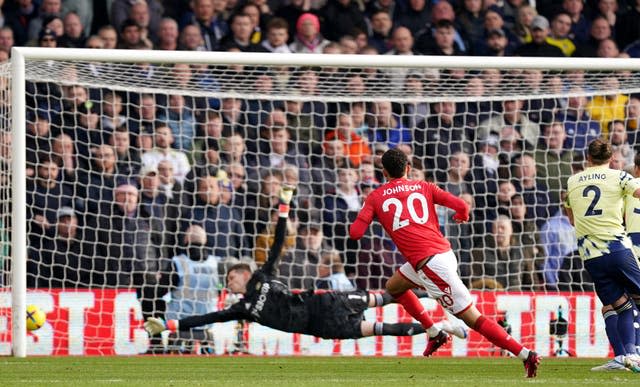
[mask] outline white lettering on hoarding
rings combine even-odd
[[[137,328],[133,329],[133,338],[130,337],[131,326],[130,315],[133,310],[136,320],[142,320],[143,318],[139,302],[136,297],[136,294],[132,292],[128,293],[120,293],[116,295],[114,302],[114,328],[113,326],[114,348],[115,354],[120,355],[133,355],[146,352],[149,344],[147,333],[141,328]]]
[[[86,327],[85,314],[85,310],[94,308],[94,302],[95,296],[93,292],[61,292],[59,295],[59,307],[68,309],[68,313],[69,319],[68,323],[69,355],[83,355],[84,351],[85,325]]]
[[[531,311],[531,297],[528,295],[498,295],[496,298],[496,306],[499,311],[506,312],[507,321],[512,327],[511,336],[515,339],[520,341],[522,337],[522,313]]]

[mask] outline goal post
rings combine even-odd
[[[354,105],[362,104],[368,122],[381,122],[382,118],[372,109],[382,109],[375,104],[390,102],[394,111],[392,115],[408,126],[416,121],[410,121],[422,111],[421,123],[423,132],[440,127],[429,128],[425,118],[438,116],[445,113],[435,111],[431,104],[452,103],[467,107],[485,102],[482,121],[476,117],[473,126],[467,126],[468,113],[464,118],[466,127],[460,130],[476,133],[484,133],[483,138],[467,139],[471,152],[466,152],[471,162],[484,156],[477,148],[481,146],[494,146],[506,157],[513,156],[494,142],[503,140],[500,133],[494,133],[484,122],[502,110],[504,101],[557,100],[562,99],[564,104],[569,97],[582,97],[590,99],[610,95],[625,95],[625,101],[635,94],[640,93],[640,59],[618,58],[568,58],[470,57],[395,56],[292,54],[267,54],[259,53],[111,50],[91,50],[83,49],[14,47],[11,53],[11,71],[1,76],[11,77],[11,114],[10,127],[4,128],[13,134],[11,149],[11,285],[11,354],[18,357],[26,357],[28,344],[25,317],[27,300],[29,250],[31,241],[28,234],[30,229],[27,225],[28,211],[28,194],[27,126],[33,124],[40,112],[47,116],[63,117],[71,97],[48,87],[34,91],[27,87],[29,82],[65,87],[80,86],[87,91],[89,103],[83,102],[79,109],[91,110],[101,120],[105,118],[105,107],[95,108],[116,93],[122,95],[124,108],[122,115],[133,128],[134,118],[128,113],[135,110],[135,125],[142,127],[142,120],[137,115],[143,104],[141,100],[143,95],[152,95],[162,114],[155,121],[176,122],[174,135],[193,136],[199,130],[205,130],[205,135],[198,134],[200,143],[207,143],[206,126],[210,111],[221,117],[227,114],[225,100],[239,100],[242,112],[238,113],[245,120],[235,126],[245,140],[251,162],[244,166],[247,179],[243,186],[248,198],[252,195],[260,199],[262,194],[257,191],[264,185],[262,180],[276,174],[284,182],[287,166],[293,164],[301,185],[308,186],[308,191],[298,191],[308,196],[301,199],[297,222],[299,233],[310,233],[312,223],[321,228],[325,235],[329,234],[333,247],[341,247],[342,259],[350,279],[358,285],[377,286],[383,282],[386,273],[395,268],[400,257],[381,235],[375,235],[370,238],[371,246],[351,245],[345,238],[345,225],[350,215],[338,208],[329,206],[337,195],[329,186],[338,184],[338,181],[317,181],[319,177],[332,176],[337,179],[337,166],[322,160],[324,150],[332,142],[325,137],[339,125],[339,116],[343,114],[349,115]],[[86,277],[82,277],[82,267],[78,267],[79,273],[74,286],[64,285],[60,287],[61,293],[55,285],[56,296],[51,298],[57,319],[64,314],[60,312],[63,296],[78,300],[67,315],[76,319],[74,324],[94,324],[95,331],[105,332],[110,330],[112,336],[105,340],[112,340],[110,349],[96,348],[89,350],[81,343],[62,350],[57,347],[50,350],[43,349],[43,354],[131,354],[145,352],[147,343],[141,337],[140,318],[150,311],[139,305],[131,306],[136,299],[137,284],[129,278],[128,268],[111,273],[108,264],[111,257],[106,256],[104,268],[91,267]],[[605,330],[595,322],[599,318],[598,302],[594,296],[586,301],[582,292],[570,290],[565,292],[541,287],[506,286],[498,291],[485,281],[476,288],[479,302],[484,302],[493,317],[500,317],[507,310],[514,330],[514,337],[524,340],[529,347],[543,347],[552,355],[557,349],[556,344],[550,343],[549,332],[541,332],[549,327],[549,317],[556,314],[559,304],[565,312],[565,317],[571,316],[568,335],[572,351],[580,347],[579,356],[603,356],[605,346],[608,354],[608,346],[602,342],[602,335],[598,336],[596,346],[592,342],[595,334],[590,328],[575,324],[580,318]],[[455,240],[454,248],[457,254],[462,251],[469,259],[461,263],[461,270],[468,270],[465,280],[471,282],[479,269],[482,279],[493,279],[494,274],[487,271],[488,255],[483,253],[483,240],[492,236],[485,223],[499,218],[492,214],[468,230],[473,233],[468,238],[470,245],[465,245],[464,235],[447,221],[447,212],[438,213],[445,236]],[[289,134],[289,146],[296,150],[287,156],[285,164],[269,164],[270,153],[263,148],[276,127],[267,127],[275,118],[268,115],[273,111],[266,107],[276,104],[282,109],[285,118],[296,115],[286,106],[289,100],[308,107],[308,123],[291,130],[291,121],[285,121]],[[412,138],[408,141],[409,151],[421,151],[420,159],[427,174],[436,173],[429,177],[446,187],[450,157],[462,149],[448,147],[449,143],[437,136]],[[229,246],[222,252],[214,254],[221,274],[231,258],[242,259],[257,256],[259,233],[268,236],[268,218],[260,220],[258,214],[250,213],[257,218],[253,223],[244,219],[243,226],[247,235],[234,235],[242,246]],[[505,180],[515,181],[520,178],[512,174],[511,169],[517,166],[510,158],[502,172],[507,174],[498,178],[496,166],[496,176],[483,180],[477,176],[471,177],[470,185],[484,185],[480,191],[465,187],[461,193],[469,194],[470,198],[477,206],[473,216],[480,216],[494,211],[498,198],[498,182]],[[296,342],[290,346],[298,351],[284,354],[300,354],[300,347],[317,349],[315,353],[332,354],[325,349],[313,347],[313,343],[303,338],[278,335],[257,327],[248,329],[249,333],[258,336],[255,347],[262,346],[265,352],[252,352],[257,354],[268,353],[280,343]],[[564,107],[558,104],[523,107],[525,115],[537,117],[539,130],[533,144],[529,143],[521,152],[541,155],[543,161],[537,160],[538,166],[553,162],[542,150],[537,142],[545,136],[542,127],[552,123],[542,121],[541,117],[547,114],[551,116]],[[105,253],[99,249],[111,249],[96,231],[107,232],[112,230],[100,229],[100,221],[116,224],[119,220],[105,216],[92,222],[82,223],[83,233],[92,234],[92,251],[98,255]],[[377,137],[372,123],[369,135],[365,142],[374,168],[378,167],[374,161],[376,149],[383,149],[403,143],[402,139],[392,141],[384,137]],[[174,118],[168,113],[171,95],[178,95],[195,102],[187,108],[197,112],[194,119],[181,114]],[[452,355],[476,354],[485,355],[492,352],[486,349],[487,343],[476,340],[466,347],[456,342]],[[92,217],[90,197],[63,197],[76,211],[79,201],[83,216]],[[318,280],[315,266],[314,276],[297,278],[296,275],[307,276],[305,270],[291,270],[289,279],[292,286],[303,284],[316,284]],[[214,328],[218,353],[228,353],[229,342],[235,340],[220,328]],[[536,268],[522,266],[513,274],[524,279],[526,270],[531,270],[529,274],[544,277],[544,257],[537,257]],[[222,162],[217,163],[218,170],[224,169],[226,173],[215,175],[220,184],[232,184],[234,172],[230,164]],[[199,179],[185,178],[179,195],[187,194],[195,201],[198,191],[193,186],[199,184]],[[176,64],[189,64],[194,74],[182,83],[175,74],[179,71],[172,68]],[[96,305],[102,297],[110,299],[94,311],[92,317],[85,318],[81,314],[92,308],[77,306],[83,303]],[[172,229],[176,236],[164,251],[173,251],[178,247],[186,221],[181,230]],[[215,250],[222,241],[232,244],[223,232],[212,235],[211,249]],[[316,78],[312,93],[303,79],[306,69],[311,69]],[[359,168],[349,168],[350,162],[346,168],[357,171],[356,182],[358,192],[372,180],[358,181],[365,173]],[[400,352],[407,354],[422,353],[409,348],[381,351],[373,345],[373,354]],[[259,200],[254,203],[247,201],[240,205],[239,214],[246,216],[254,205],[260,205]],[[194,145],[184,149],[190,161],[208,157],[197,154]],[[470,86],[471,79],[480,79],[485,92],[474,94]],[[64,293],[64,289],[72,289],[68,292],[98,289],[98,293],[84,294],[77,297]],[[110,274],[120,278],[124,274],[129,282],[109,282],[102,277],[102,270],[105,278]],[[403,82],[416,74],[420,87],[412,89]],[[220,153],[231,152],[222,149],[222,143],[229,143],[230,134],[226,132],[215,151]],[[612,74],[619,81],[615,89],[602,80]],[[267,71],[270,75],[271,88],[261,87],[262,77]],[[538,223],[538,232],[546,219],[542,219],[534,210],[532,221]],[[108,199],[96,198],[96,209],[111,204]],[[184,219],[173,219],[169,213],[164,213],[162,220],[166,226],[168,220],[174,223]],[[46,104],[35,108],[29,104],[38,98],[46,100]],[[499,71],[500,78],[491,86],[491,71]],[[580,84],[568,75],[574,73],[586,73],[580,79]],[[547,187],[555,196],[560,196],[560,186]],[[76,135],[83,124],[66,128]],[[136,315],[137,326],[131,326],[129,320],[132,314]],[[287,253],[294,257],[298,247],[294,244]],[[524,144],[528,139],[524,132],[518,134]],[[85,150],[100,144],[80,144]],[[614,106],[613,109],[627,111],[626,101],[624,106]],[[185,134],[188,126],[193,125],[195,133]],[[93,172],[87,167],[80,174],[88,176]],[[539,78],[522,75],[528,71],[534,72]],[[361,261],[372,256],[377,257],[368,264]],[[144,165],[144,157],[135,170],[140,171]],[[489,180],[496,184],[495,188],[486,188]],[[44,271],[30,274],[37,277],[46,275]],[[428,153],[447,149],[453,153]],[[124,295],[117,292],[126,289],[134,291]],[[211,149],[204,146],[197,150],[205,153]],[[53,348],[57,345],[56,337],[50,338]],[[559,164],[566,168],[569,161],[563,160]],[[58,326],[54,324],[50,335],[54,335]],[[113,190],[123,181],[118,181],[109,189]],[[406,127],[409,132],[416,132],[416,127]],[[348,83],[351,79],[357,77],[359,83]],[[93,155],[83,155],[90,159],[87,163],[91,165]],[[158,165],[153,165],[154,173],[159,174]],[[426,171],[427,165],[434,166],[434,171]],[[133,185],[142,184],[143,175]],[[374,266],[384,266],[383,274]],[[626,123],[628,118],[625,112],[621,120]],[[382,74],[379,79],[374,79],[373,73]],[[385,262],[385,257],[394,259],[393,263]],[[142,129],[131,138],[142,136]],[[153,243],[146,241],[147,252]],[[173,254],[161,257],[171,260]],[[138,265],[138,261],[132,260],[130,265]],[[302,129],[309,131],[311,135],[305,135]],[[542,192],[534,189],[533,196]],[[67,327],[73,324],[65,322],[62,326]],[[105,64],[96,71],[97,64]],[[73,335],[70,327],[66,335]],[[286,69],[284,75],[277,69]],[[113,317],[103,318],[107,314],[113,314]],[[197,219],[204,225],[207,220]],[[219,301],[217,307],[223,307],[223,303]],[[375,180],[375,173],[368,177]],[[314,166],[312,159],[320,163]],[[434,312],[437,306],[430,304]],[[341,213],[345,218],[334,216]],[[223,329],[232,329],[228,324]],[[560,84],[554,82],[560,77]],[[257,101],[257,107],[250,106]],[[74,334],[85,332],[81,329]],[[475,251],[479,254],[473,259]],[[97,192],[104,187],[97,187]],[[195,107],[202,102],[203,106]],[[350,197],[353,201],[360,200]]]

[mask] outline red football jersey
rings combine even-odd
[[[424,181],[416,181],[403,178],[398,178],[390,181],[369,194],[356,220],[350,229],[350,235],[352,239],[359,239],[372,221],[376,217],[408,262],[415,266],[425,258],[451,249],[450,244],[441,232],[434,204],[443,205],[458,211],[469,211],[464,201],[432,184]]]

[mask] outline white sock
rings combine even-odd
[[[518,358],[524,361],[528,358],[530,351],[529,349],[523,347],[523,348],[519,354],[518,353]]]
[[[430,327],[431,328],[426,329],[426,332],[429,337],[432,338],[436,336],[437,336],[440,331],[440,330],[435,324]]]

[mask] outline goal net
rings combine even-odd
[[[469,224],[455,225],[447,208],[439,208],[436,215],[458,258],[460,278],[471,288],[481,312],[502,322],[514,337],[543,355],[608,356],[609,350],[597,296],[577,254],[576,238],[561,205],[567,177],[585,167],[585,150],[590,140],[603,136],[615,146],[613,169],[633,167],[640,114],[640,64],[633,60],[559,62],[553,59],[510,58],[503,60],[464,58],[273,55],[219,53],[97,52],[37,49],[25,51],[24,76],[24,99],[10,104],[11,65],[0,65],[1,166],[0,287],[0,354],[11,354],[11,292],[10,276],[22,261],[7,247],[11,236],[11,157],[25,157],[24,181],[12,184],[26,198],[24,219],[12,219],[26,224],[26,249],[17,248],[26,256],[26,298],[19,302],[39,305],[48,315],[46,326],[26,336],[28,354],[64,355],[69,354],[202,353],[412,355],[421,355],[426,338],[370,338],[337,342],[278,332],[255,324],[229,322],[151,341],[141,327],[146,316],[184,317],[223,309],[233,302],[224,288],[226,269],[239,261],[261,266],[273,237],[277,191],[282,184],[296,184],[287,239],[278,269],[282,281],[293,289],[383,289],[385,281],[405,260],[376,222],[359,242],[348,239],[348,228],[361,206],[364,196],[384,182],[379,156],[388,148],[400,148],[412,159],[411,179],[428,180],[469,202],[473,211]],[[443,355],[501,355],[497,349],[473,332],[467,339],[456,339]],[[409,321],[410,317],[395,305],[366,311],[365,318],[388,322]],[[454,325],[463,323],[444,313],[434,300],[423,301],[436,320],[449,319]],[[23,134],[11,120],[11,108],[26,120]]]

